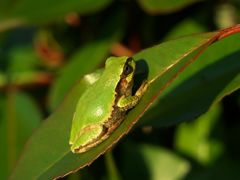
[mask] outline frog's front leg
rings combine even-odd
[[[148,87],[148,85],[147,81],[144,81],[136,92],[135,95],[131,96],[121,96],[117,104],[117,106],[124,109],[125,110],[131,109],[132,108],[137,105],[139,101],[143,95],[146,91]]]

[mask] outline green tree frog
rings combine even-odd
[[[93,147],[97,145],[109,137],[109,136],[120,124],[123,120],[126,114],[126,111],[134,107],[139,101],[146,90],[148,85],[147,81],[144,81],[134,95],[132,95],[133,80],[134,76],[135,68],[135,61],[131,58],[123,56],[124,57],[111,57],[106,60],[105,64],[105,68],[102,74],[98,80],[83,93],[79,100],[77,104],[76,110],[73,117],[69,143],[71,147],[71,151],[74,153],[82,153],[87,151]]]

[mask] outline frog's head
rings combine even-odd
[[[121,56],[123,57],[112,57],[108,58],[105,65],[106,69],[111,70],[113,75],[119,76],[119,80],[123,78],[127,81],[127,83],[133,82],[132,81],[134,76],[135,68],[136,65],[134,60],[133,59],[133,58],[125,56]]]
[[[129,91],[132,89],[134,74],[136,65],[134,60],[133,59],[133,58],[125,56],[121,56],[123,57],[111,57],[107,59],[105,66],[105,72],[110,74],[111,74],[110,77],[115,80],[115,81],[118,85],[118,88],[120,88],[120,91],[125,93],[127,91],[131,92]]]
[[[133,59],[133,58],[125,56],[121,56],[123,57],[111,57],[107,59],[105,66],[105,72],[110,78],[116,82],[116,86],[118,83],[118,89],[119,87],[121,92],[126,92],[126,91],[131,89],[133,84],[133,80],[134,76],[135,68],[136,65],[134,60]],[[109,75],[110,74],[112,75]]]

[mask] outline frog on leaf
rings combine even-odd
[[[99,144],[103,141],[108,138],[111,133],[117,128],[124,119],[127,111],[137,105],[137,104],[145,92],[148,86],[147,81],[144,81],[134,95],[132,95],[132,91],[134,74],[136,66],[135,61],[131,58],[124,56],[122,57],[111,57],[107,59],[105,64],[105,68],[102,74],[97,81],[84,92],[80,98],[77,104],[76,110],[73,117],[69,143],[71,147],[71,151],[74,153],[82,153],[87,151],[93,147]]]

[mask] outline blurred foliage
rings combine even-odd
[[[13,1],[9,0],[1,0],[0,5],[0,142],[0,159],[1,179],[7,179],[13,171],[22,152],[27,151],[24,145],[33,132],[34,136],[40,131],[35,132],[36,128],[43,122],[45,118],[51,115],[45,122],[55,118],[60,120],[46,124],[44,128],[60,129],[44,135],[50,139],[63,130],[67,122],[59,121],[71,115],[77,96],[90,84],[83,80],[77,83],[84,75],[104,66],[105,59],[111,55],[118,56],[129,55],[138,60],[144,57],[149,59],[150,66],[149,75],[151,79],[160,68],[154,62],[159,61],[163,64],[182,55],[185,46],[190,48],[191,38],[197,37],[193,35],[182,40],[177,38],[192,34],[213,31],[240,23],[240,2],[236,0],[223,1],[219,0],[138,0],[134,1],[126,0],[82,0],[56,1],[44,0],[40,1],[24,0]],[[145,114],[130,133],[117,145],[103,157],[98,158],[91,166],[85,168],[78,172],[65,177],[65,179],[154,179],[172,180],[179,179],[193,180],[198,179],[240,179],[240,144],[237,140],[240,136],[240,73],[240,46],[239,35],[234,35],[207,48],[205,52],[166,88],[150,109]],[[57,154],[62,147],[58,143],[63,139],[68,139],[63,131],[59,139],[49,142],[51,147],[42,147],[41,142],[43,136],[39,136],[39,141],[35,142],[40,147],[34,147],[42,150],[52,148],[44,157],[40,155],[39,159],[51,162],[51,158],[59,159],[61,154]],[[63,161],[55,166],[51,173],[67,171],[65,166],[77,158],[70,156]],[[174,40],[167,44],[160,45],[160,49],[155,45],[168,40]],[[38,170],[33,166],[25,172],[31,173]],[[37,179],[45,179],[50,176],[47,172]],[[160,87],[161,81],[156,81],[153,86]],[[196,54],[186,50],[190,58]],[[28,161],[33,161],[34,157],[28,156]],[[70,98],[63,100],[67,93]],[[149,47],[153,49],[141,51]],[[62,103],[61,109],[56,108]],[[78,167],[77,161],[73,167]],[[19,176],[18,179],[27,179]],[[200,40],[195,45],[200,45]]]

